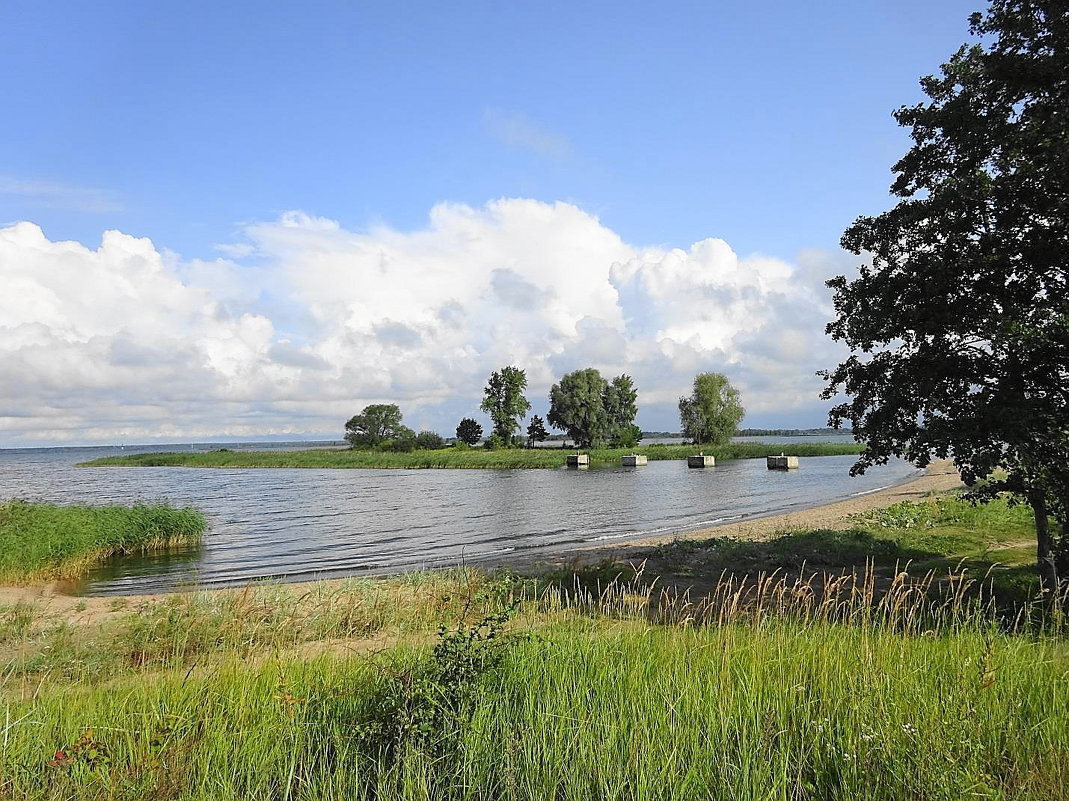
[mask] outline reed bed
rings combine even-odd
[[[138,454],[106,457],[86,462],[81,466],[130,466],[153,467],[170,466],[236,468],[353,468],[420,469],[446,468],[461,469],[504,469],[559,468],[565,465],[566,455],[576,450],[549,448],[484,450],[468,448],[446,448],[435,450],[416,450],[408,453],[339,449],[322,449],[283,452],[218,450],[200,453],[189,452]],[[585,450],[594,464],[618,464],[621,456],[633,453],[644,454],[651,460],[682,460],[700,450],[722,461],[743,458],[761,458],[782,453],[800,456],[852,455],[860,452],[861,446],[856,443],[800,443],[792,444],[730,443],[724,446],[662,445],[639,446],[635,448],[601,448]]]
[[[860,570],[722,579],[707,599],[663,590],[638,567],[606,582],[539,585],[513,576],[466,572],[385,582],[297,590],[274,587],[229,594],[214,611],[206,597],[190,603],[220,632],[219,647],[131,660],[126,669],[89,680],[55,670],[32,674],[5,667],[0,691],[0,798],[127,799],[666,799],[1004,799],[1037,801],[1066,798],[1069,785],[1069,657],[1062,598],[1041,600],[1009,617],[985,594],[983,577]],[[365,637],[369,627],[402,635],[393,645],[358,654],[333,648],[303,657],[282,647],[316,637]],[[38,625],[11,611],[9,637],[17,641]],[[196,629],[195,620],[179,615],[171,631]],[[171,613],[163,605],[148,616],[157,622]],[[169,641],[155,629],[146,641]]]
[[[85,575],[91,567],[115,555],[185,546],[197,542],[208,525],[204,516],[193,508],[178,509],[165,504],[122,506],[65,506],[12,500],[0,503],[0,584],[26,584],[59,579],[73,579]]]

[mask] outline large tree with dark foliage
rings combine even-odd
[[[1053,591],[1069,572],[1069,362],[1069,11],[1063,0],[995,0],[987,12],[970,17],[970,31],[983,41],[959,49],[937,75],[920,81],[928,101],[896,111],[898,124],[910,128],[914,145],[896,165],[892,192],[901,199],[893,209],[874,217],[861,217],[843,234],[843,247],[866,258],[856,279],[831,279],[837,317],[826,329],[855,353],[827,374],[826,399],[842,392],[849,398],[830,410],[830,424],[849,423],[866,448],[852,470],[856,473],[898,455],[923,467],[933,459],[951,457],[969,485],[986,480],[1000,467],[1006,478],[975,486],[978,500],[1009,490],[1031,505],[1038,528],[1037,557],[1044,590]]]
[[[550,407],[547,419],[552,426],[567,433],[578,447],[600,446],[607,442],[615,446],[633,447],[641,437],[641,431],[633,422],[637,413],[637,391],[630,376],[620,375],[607,382],[596,368],[584,368],[565,375],[550,390]]]
[[[590,447],[605,442],[609,433],[609,424],[603,398],[608,384],[596,368],[584,368],[564,375],[559,382],[551,387],[549,399],[550,405],[547,420],[554,427],[567,433],[578,447]]]

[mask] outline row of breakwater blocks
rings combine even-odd
[[[767,468],[771,470],[782,470],[797,469],[799,465],[799,456],[789,456],[782,454],[778,456],[770,456],[766,457]],[[715,456],[700,454],[687,457],[688,468],[702,468],[715,466]],[[590,458],[588,454],[577,453],[567,456],[567,467],[574,469],[587,469],[590,464]],[[645,466],[648,462],[647,455],[632,454],[621,457],[621,467],[628,467]]]

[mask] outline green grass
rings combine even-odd
[[[25,602],[0,608],[0,668],[7,679],[32,683],[71,682],[90,684],[148,670],[182,670],[223,657],[254,658],[265,653],[296,653],[306,646],[314,649],[344,643],[343,649],[383,646],[408,637],[428,639],[440,624],[491,611],[524,582],[510,578],[496,579],[468,570],[410,574],[388,580],[358,579],[309,585],[266,583],[231,591],[176,593],[158,600],[129,598],[122,606],[92,625],[73,625]]]
[[[983,580],[972,585],[973,592],[990,600],[1004,617],[1013,617],[1034,602],[1040,589],[1035,570],[1035,532],[1030,508],[999,499],[977,507],[955,495],[944,495],[917,502],[906,502],[852,516],[848,529],[788,530],[760,538],[714,537],[702,539],[679,538],[661,545],[628,549],[625,560],[610,558],[595,564],[554,569],[543,574],[543,578],[567,589],[577,586],[592,590],[617,582],[634,582],[641,573],[656,577],[661,584],[702,593],[723,584],[727,577],[753,585],[774,573],[787,580],[834,582],[840,575],[871,572],[878,588],[886,588],[900,570],[917,579],[940,577],[934,588],[950,576],[965,576]]]
[[[495,450],[447,448],[438,450],[418,450],[408,453],[322,449],[300,451],[270,452],[217,450],[203,453],[159,453],[112,456],[86,462],[81,466],[171,466],[237,468],[402,468],[412,469],[435,468],[484,469],[558,468],[565,466],[567,454],[576,452],[570,449],[505,449]],[[721,460],[762,457],[783,453],[804,457],[855,454],[860,452],[861,446],[855,443],[802,443],[794,444],[730,443],[723,446],[698,448],[690,445],[653,445],[634,448],[609,448],[586,450],[594,464],[619,464],[620,457],[632,453],[645,454],[651,460],[680,460],[701,450]]]
[[[797,532],[765,542],[707,541],[722,574],[705,597],[664,590],[637,570],[567,583],[468,570],[307,585],[257,585],[243,590],[121,602],[90,625],[52,614],[46,599],[0,607],[0,799],[333,799],[679,801],[718,799],[925,801],[1050,801],[1069,798],[1069,628],[1062,607],[1031,603],[1009,617],[977,590],[991,556],[1035,535],[1025,512],[1002,503],[976,508],[950,496],[858,515],[850,532]],[[966,557],[967,573],[930,571],[923,577],[883,569],[906,556],[952,565]],[[802,564],[855,569],[837,578],[794,570]],[[703,558],[703,545],[672,544],[681,563]]]
[[[132,506],[62,506],[13,500],[0,503],[0,583],[18,584],[57,579],[70,579],[82,576],[93,566],[113,555],[173,547],[197,541],[207,526],[204,516],[192,508],[177,509],[164,504]]]
[[[231,660],[85,685],[44,682],[8,695],[1,701],[0,798],[83,799],[576,799],[947,799],[967,798],[1034,801],[1064,798],[1069,781],[1069,649],[1061,638],[1003,633],[967,613],[943,629],[905,634],[862,616],[844,623],[770,616],[717,626],[661,625],[588,613],[541,625],[514,625],[512,633],[448,625],[435,648],[404,646],[370,656]]]
[[[974,569],[985,569],[998,564],[1011,566],[1035,562],[1035,532],[1030,507],[1010,504],[1001,498],[978,507],[951,494],[917,502],[904,502],[851,516],[853,527],[845,530],[786,531],[767,539],[741,539],[730,537],[715,537],[704,539],[679,539],[649,550],[672,568],[736,572],[773,569],[824,568],[862,566],[869,562],[886,566],[911,562],[916,570],[955,566],[963,562]]]

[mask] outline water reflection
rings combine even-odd
[[[198,582],[198,566],[203,554],[204,545],[197,544],[152,552],[113,556],[97,567],[84,579],[75,583],[72,589],[73,594],[85,594],[93,587],[106,585],[114,581],[136,581],[139,577],[151,580],[156,576],[169,575],[176,586],[195,586]]]

